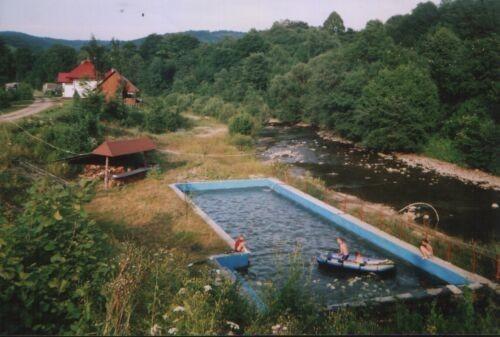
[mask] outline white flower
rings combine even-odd
[[[186,288],[181,288],[180,290],[179,288],[178,294],[183,295],[181,294],[186,294],[187,291]]]
[[[240,329],[239,325],[235,323],[230,321],[226,321],[226,324],[229,325],[230,328],[234,330],[238,330]]]
[[[207,292],[213,289],[212,288],[210,285],[205,285],[204,287],[204,291]]]
[[[159,335],[161,330],[161,328],[158,324],[154,324],[150,329],[150,335],[155,336],[155,335]]]
[[[173,327],[169,329],[168,332],[170,334],[175,334],[178,330],[177,328]]]
[[[185,310],[186,309],[182,306],[178,306],[174,308],[173,311],[174,312],[184,312]]]

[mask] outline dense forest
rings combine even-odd
[[[29,48],[9,49],[4,43],[0,44],[0,82],[16,80],[28,82],[35,87],[54,80],[58,71],[69,71],[80,59],[91,58],[101,73],[113,66],[139,86],[145,96],[173,95],[181,98],[196,112],[227,120],[235,115],[239,122],[251,119],[256,126],[272,116],[286,122],[302,121],[332,130],[344,137],[376,150],[418,152],[463,165],[500,173],[500,146],[498,78],[500,61],[499,52],[500,2],[493,0],[445,0],[439,5],[429,2],[419,4],[410,14],[393,16],[385,23],[371,20],[361,32],[346,28],[340,16],[334,11],[320,27],[311,27],[306,22],[286,20],[274,23],[270,29],[261,31],[252,30],[239,39],[226,38],[216,43],[203,43],[189,34],[150,35],[140,43],[113,41],[105,47],[93,39],[79,50],[56,44],[45,50],[36,52]]]

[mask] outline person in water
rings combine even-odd
[[[338,236],[337,241],[339,248],[340,260],[343,261],[347,260],[349,257],[349,251],[347,245],[344,240],[340,237],[339,238]]]
[[[427,259],[433,256],[433,249],[428,238],[426,236],[421,242],[419,249],[420,249],[422,256],[425,259]]]
[[[244,252],[246,249],[245,244],[245,240],[243,236],[244,235],[239,235],[235,242],[234,248],[235,252],[239,252],[237,253]]]

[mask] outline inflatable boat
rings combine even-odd
[[[363,272],[383,273],[389,271],[394,270],[395,266],[394,262],[388,259],[383,259],[371,258],[363,257],[363,263],[358,263],[350,258],[346,260],[342,261],[341,259],[341,255],[336,253],[330,253],[327,255],[322,254],[317,257],[317,261],[320,267],[324,267],[330,269],[342,269]]]

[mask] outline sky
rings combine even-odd
[[[69,39],[88,39],[93,33],[98,39],[107,40],[113,37],[123,41],[143,37],[153,33],[179,32],[189,30],[224,30],[247,31],[253,28],[260,30],[270,28],[274,22],[283,19],[300,20],[314,26],[320,26],[332,11],[337,11],[343,19],[345,26],[357,30],[362,29],[369,20],[378,19],[384,22],[393,15],[409,13],[421,0],[82,0],[0,0],[0,31],[18,31],[38,36]],[[431,0],[437,4],[440,0]]]

